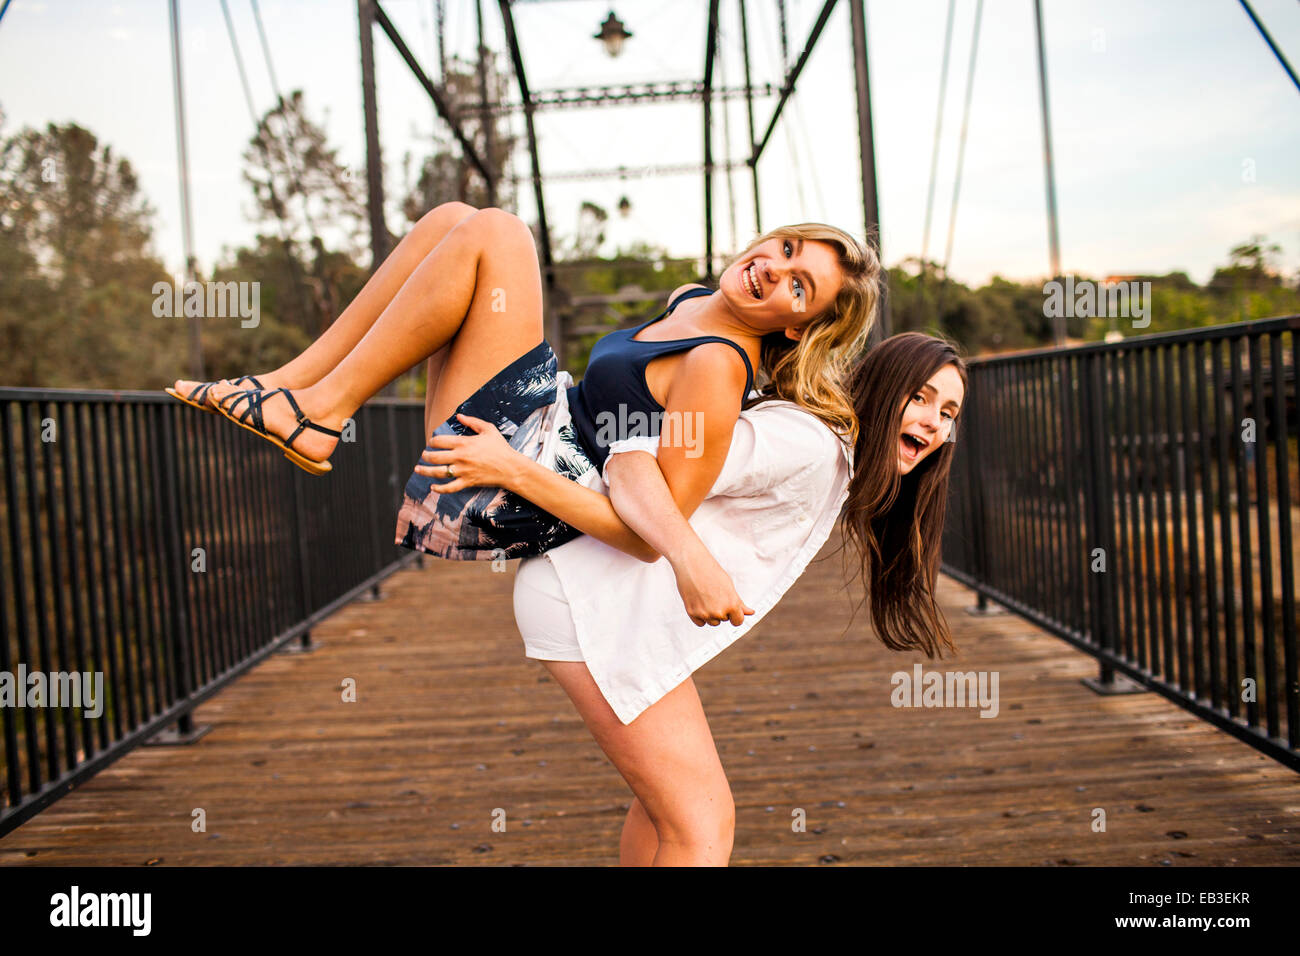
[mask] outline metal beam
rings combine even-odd
[[[377,117],[377,102],[374,73],[373,41],[374,7],[373,0],[357,0],[359,18],[364,122],[366,145],[367,199],[371,238],[372,257],[371,272],[376,271],[388,254],[388,232],[384,218],[382,168]]]
[[[981,25],[983,0],[976,0],[976,4],[970,54],[968,62],[968,72],[961,127],[959,137],[956,166],[954,176],[953,191],[943,263],[944,287],[948,285],[949,272],[955,229],[969,123],[969,118],[973,96],[973,86],[978,56],[978,45]]]
[[[498,0],[507,42],[525,110],[525,122],[530,155],[531,169],[542,249],[542,264],[546,296],[545,335],[556,354],[562,358],[564,354],[563,330],[558,327],[555,297],[557,292],[555,280],[553,252],[546,216],[534,122],[534,112],[509,0]]]
[[[379,25],[413,73],[417,81],[430,96],[440,117],[447,123],[465,155],[475,167],[486,183],[491,181],[491,176],[473,144],[465,135],[441,93],[424,72],[377,0],[371,0],[375,22]]]
[[[1283,53],[1249,4],[1246,0],[1238,0],[1263,38],[1295,86],[1300,90],[1300,80]]]
[[[493,162],[495,116],[488,112],[490,96],[488,85],[487,64],[488,51],[484,41],[484,33],[482,7],[482,0],[475,0],[478,40],[478,74],[482,111],[480,120],[484,134],[488,163]],[[494,176],[488,175],[486,179],[488,202],[490,206],[497,206],[497,184]]]
[[[929,241],[940,144],[949,64],[951,49],[952,30],[955,14],[956,0],[949,0],[943,48],[942,62],[939,81],[939,92],[929,180],[924,220],[921,253],[921,270],[918,283],[924,282],[929,249]]]
[[[1060,276],[1060,259],[1058,226],[1050,116],[1045,59],[1045,46],[1041,5],[1041,0],[1035,0],[1034,5],[1039,86],[1043,137],[1043,148],[1049,233],[1049,243],[1052,275],[1055,279]],[[1053,321],[1055,345],[1062,348],[1066,343],[1066,331],[1065,320],[1063,314]]]
[[[713,263],[712,181],[713,173],[711,123],[711,94],[713,67],[717,40],[718,0],[710,0],[703,85],[704,202],[705,224],[705,266],[703,278],[705,282],[714,282]]]
[[[705,167],[703,163],[681,163],[632,167],[621,166],[601,169],[575,170],[555,172],[548,172],[545,178],[547,182],[571,181],[582,181],[606,178],[632,179],[700,173]],[[713,169],[717,170],[738,169],[749,165],[745,159],[713,163]],[[506,176],[507,181],[516,184],[531,181],[529,176]]]
[[[579,87],[532,90],[531,97],[534,111],[585,106],[620,106],[701,99],[704,85],[698,80],[681,81],[651,81],[629,84],[590,85]],[[777,96],[780,89],[771,83],[761,83],[748,87],[713,87],[712,96],[718,100],[739,98],[743,96]],[[524,110],[523,103],[490,103],[486,110],[499,115]],[[473,115],[483,112],[483,106],[467,103],[459,107],[457,116]]]
[[[760,190],[755,145],[754,109],[748,39],[748,31],[745,0],[738,0],[739,12],[740,16],[747,110],[749,152],[752,156],[746,160],[752,174],[755,226],[755,234],[761,234]]]
[[[827,0],[811,32],[804,49],[794,67],[789,73],[782,88],[780,98],[762,139],[755,148],[753,159],[757,161],[772,134],[782,109],[813,49],[836,3],[836,0]]]
[[[887,270],[884,266],[883,245],[880,230],[872,116],[869,81],[868,54],[864,0],[849,0],[856,94],[857,98],[860,153],[860,169],[863,197],[864,230],[869,242],[874,231],[876,249],[883,271],[880,287],[879,321],[872,330],[869,341],[873,344],[890,335],[892,331]]]
[[[196,265],[193,247],[188,155],[187,146],[178,5],[177,0],[170,0],[169,9],[173,70],[178,164],[179,170],[184,269],[186,281],[196,280]],[[205,377],[203,356],[198,316],[192,316],[189,323],[189,337],[191,357],[191,373],[196,381],[202,381]]]

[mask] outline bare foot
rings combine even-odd
[[[285,441],[299,428],[300,422],[284,393],[268,388],[262,392],[263,398],[261,406],[262,424],[265,431]],[[317,462],[327,461],[339,439],[307,426],[294,438],[291,447],[302,456]],[[250,389],[220,382],[209,391],[209,401],[215,405],[232,395],[223,405],[238,420],[248,411],[250,402],[247,397],[240,397],[236,394]],[[315,424],[340,431],[344,423],[344,416],[333,416],[328,412],[316,410],[309,400],[304,400],[304,390],[295,390],[291,393],[305,416]],[[249,415],[245,420],[248,425],[253,425],[253,416]]]

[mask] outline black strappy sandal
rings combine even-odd
[[[220,382],[215,381],[201,382],[192,390],[188,396],[182,394],[172,387],[168,387],[164,389],[167,394],[188,405],[213,414],[217,414],[217,410],[207,401],[209,390]],[[243,375],[228,382],[233,385],[239,385],[249,381],[259,390],[265,388],[253,375]]]
[[[281,387],[266,391],[250,389],[228,394],[218,405],[219,412],[231,421],[269,441],[284,452],[286,458],[313,475],[322,475],[332,470],[332,464],[308,458],[292,448],[292,443],[305,429],[310,428],[336,438],[341,438],[341,432],[315,423],[305,417],[287,387]],[[285,440],[265,430],[261,405],[269,398],[282,392],[295,414],[299,426]],[[247,406],[236,416],[235,406],[242,400],[247,400]]]

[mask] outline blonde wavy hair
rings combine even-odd
[[[799,341],[789,339],[781,329],[764,335],[761,342],[759,395],[745,400],[743,408],[774,399],[783,399],[799,405],[822,420],[853,447],[857,443],[858,421],[850,391],[851,370],[862,352],[876,320],[882,268],[875,250],[841,229],[822,223],[803,223],[776,227],[753,240],[744,250],[727,263],[726,269],[747,257],[754,248],[775,237],[825,242],[835,249],[844,280],[836,299],[808,322]]]

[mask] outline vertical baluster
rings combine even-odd
[[[1147,603],[1148,639],[1142,664],[1152,673],[1159,673],[1161,657],[1159,601],[1160,590],[1157,534],[1160,520],[1156,515],[1156,479],[1157,469],[1156,452],[1157,426],[1152,397],[1155,393],[1156,347],[1143,348],[1141,355],[1142,363],[1141,387],[1138,392],[1142,407],[1140,418],[1142,434],[1144,477],[1144,515],[1147,570]]]
[[[57,407],[52,401],[47,404],[48,419],[53,423],[54,430],[51,443],[45,445],[42,457],[47,527],[46,536],[50,549],[51,588],[53,596],[53,629],[57,636],[59,669],[79,676],[84,670],[73,654],[65,594],[74,577],[65,567],[69,549],[65,547],[66,529],[71,526],[72,514],[66,509],[60,509],[59,484],[55,472],[55,454],[64,438]],[[75,768],[77,747],[73,708],[65,706],[62,710],[64,770]]]
[[[1006,406],[1004,385],[1005,363],[998,363],[989,368],[990,393],[990,418],[983,438],[991,449],[990,459],[993,463],[993,474],[988,476],[995,490],[992,524],[994,541],[992,569],[994,587],[1005,594],[1010,594],[1008,564],[1011,547],[1008,534],[1006,451],[1004,447],[1007,410]]]
[[[1131,539],[1128,543],[1128,563],[1133,569],[1126,582],[1125,603],[1128,607],[1128,625],[1125,631],[1125,653],[1128,659],[1144,667],[1147,660],[1147,610],[1143,597],[1147,589],[1143,584],[1143,572],[1148,566],[1144,538],[1148,523],[1143,511],[1143,471],[1139,438],[1140,419],[1138,413],[1139,350],[1129,348],[1120,350],[1117,356],[1123,372],[1123,388],[1121,405],[1123,409],[1122,431],[1125,436],[1126,497],[1130,516]]]
[[[171,658],[171,643],[168,638],[172,614],[169,602],[167,559],[164,544],[165,500],[161,485],[157,440],[163,408],[159,405],[152,404],[139,407],[135,425],[141,480],[148,503],[143,530],[143,547],[149,569],[151,588],[149,607],[153,637],[150,646],[150,658],[160,710],[165,710],[177,697],[173,682],[174,668]]]
[[[1283,642],[1288,746],[1294,750],[1300,745],[1300,676],[1297,672],[1297,629],[1295,597],[1295,574],[1293,562],[1289,454],[1290,423],[1287,416],[1286,391],[1281,333],[1272,336],[1270,346],[1274,372],[1273,413],[1276,423],[1276,468],[1278,491],[1278,524],[1282,604],[1281,626]],[[1294,364],[1300,357],[1297,326],[1293,325],[1289,333],[1292,346],[1293,397],[1300,391],[1300,364]],[[1297,411],[1300,418],[1300,402],[1297,402]]]
[[[143,491],[139,475],[139,449],[135,442],[134,422],[137,405],[133,403],[122,403],[114,406],[119,416],[115,430],[118,440],[117,459],[122,469],[124,521],[127,537],[124,546],[129,557],[127,564],[136,638],[134,651],[138,669],[138,690],[141,715],[145,721],[158,712],[159,704],[152,678],[154,673],[149,656],[154,637],[153,622],[149,610],[148,594],[150,585],[147,573],[146,548],[142,541],[143,521]]]
[[[1195,427],[1191,397],[1192,383],[1199,380],[1199,376],[1194,377],[1193,357],[1196,351],[1196,343],[1188,342],[1179,348],[1180,363],[1179,368],[1182,435],[1182,476],[1187,542],[1185,553],[1188,562],[1187,579],[1187,612],[1191,626],[1191,641],[1188,647],[1188,633],[1183,632],[1182,643],[1186,656],[1182,666],[1182,687],[1190,696],[1199,697],[1203,683],[1203,635],[1201,609],[1199,553],[1201,545],[1197,519],[1196,447],[1191,436]],[[1198,443],[1204,438],[1198,434]]]
[[[1177,669],[1176,684],[1185,689],[1189,687],[1186,607],[1188,594],[1184,562],[1187,552],[1183,539],[1182,504],[1187,493],[1183,476],[1185,420],[1176,397],[1178,392],[1178,355],[1180,348],[1176,343],[1164,348],[1165,370],[1165,383],[1164,392],[1169,455],[1166,463],[1167,473],[1170,477],[1170,522],[1173,544],[1171,555],[1175,585],[1171,598],[1175,610],[1176,624],[1174,649],[1176,653]]]
[[[47,609],[50,603],[47,597],[45,547],[48,538],[42,520],[41,494],[37,474],[37,457],[45,453],[37,448],[45,444],[40,438],[39,404],[22,402],[19,407],[19,420],[23,441],[23,458],[32,580],[32,611],[36,626],[35,633],[39,658],[37,662],[28,659],[28,664],[35,663],[52,681],[55,670]],[[47,708],[27,708],[26,717],[34,735],[38,726],[43,727],[45,735],[46,778],[52,781],[59,777],[57,724]],[[45,702],[48,706],[52,701],[53,687],[46,688]]]
[[[89,598],[83,582],[88,576],[83,570],[79,561],[79,530],[84,520],[75,507],[76,499],[74,493],[77,481],[72,465],[72,449],[76,442],[75,405],[64,401],[55,408],[58,425],[59,467],[65,521],[59,547],[67,561],[68,605],[71,611],[70,655],[78,672],[93,672],[88,655],[86,641],[90,611],[82,608]],[[71,745],[69,757],[75,761],[80,760],[93,751],[92,720],[83,713],[78,726],[81,743]],[[83,748],[85,754],[79,755],[78,750]]]
[[[1223,344],[1215,341],[1211,346],[1211,370],[1215,391],[1215,420],[1219,530],[1224,631],[1223,660],[1227,670],[1225,693],[1225,704],[1230,715],[1235,718],[1239,716],[1240,695],[1237,691],[1237,635],[1235,601],[1233,583],[1235,579],[1229,458],[1235,446],[1234,437],[1235,432],[1231,409],[1231,396],[1222,395],[1229,381],[1222,367]]]
[[[232,448],[237,441],[243,451],[253,439],[215,421],[216,427],[203,436],[204,455],[202,463],[212,507],[217,513],[212,531],[214,547],[220,548],[215,565],[221,569],[221,591],[230,602],[229,612],[222,617],[219,628],[208,635],[214,646],[214,654],[220,662],[219,673],[243,660],[255,650],[253,597],[255,590],[242,525],[242,483],[239,468],[233,465]]]
[[[1253,581],[1249,506],[1250,492],[1246,452],[1254,447],[1242,442],[1242,424],[1245,417],[1241,338],[1232,338],[1230,348],[1234,418],[1233,427],[1237,452],[1237,524],[1241,578],[1242,612],[1241,644],[1243,655],[1244,676],[1258,682],[1255,655]],[[1258,698],[1246,701],[1246,722],[1252,727],[1258,727]],[[1238,682],[1232,691],[1239,695],[1242,689]]]
[[[191,689],[199,689],[219,674],[221,665],[217,649],[218,638],[229,629],[232,616],[236,613],[233,596],[227,593],[220,569],[229,558],[228,544],[218,531],[223,523],[222,507],[212,480],[209,450],[200,430],[208,421],[200,421],[188,410],[174,408],[169,410],[175,417],[176,450],[183,485],[182,500],[193,503],[194,507],[187,512],[191,518],[182,525],[184,532],[182,551],[186,581],[194,599],[189,640],[194,682]],[[205,571],[195,571],[195,548],[203,548]]]
[[[1270,426],[1266,387],[1263,380],[1262,346],[1261,335],[1254,333],[1249,336],[1251,376],[1252,413],[1256,423],[1255,442],[1255,511],[1258,531],[1259,549],[1260,638],[1263,652],[1264,676],[1261,687],[1268,736],[1275,738],[1280,736],[1279,680],[1274,639],[1274,609],[1269,477],[1268,472],[1268,437]],[[1274,387],[1282,388],[1281,369],[1273,370]]]
[[[1196,371],[1196,415],[1201,483],[1201,532],[1205,560],[1204,589],[1206,612],[1206,634],[1204,644],[1198,644],[1198,668],[1197,695],[1204,700],[1208,699],[1211,707],[1220,707],[1218,646],[1219,636],[1216,590],[1218,577],[1215,545],[1213,472],[1211,466],[1211,445],[1216,436],[1207,413],[1207,379],[1210,397],[1214,398],[1217,385],[1208,357],[1215,343],[1206,343],[1205,356],[1199,343],[1193,347],[1193,364]],[[1206,667],[1209,673],[1201,673]]]
[[[33,630],[28,609],[24,554],[20,524],[21,514],[18,498],[18,477],[16,458],[20,442],[15,435],[13,408],[18,403],[21,414],[22,403],[0,402],[0,426],[3,430],[6,453],[4,460],[10,553],[13,571],[17,648],[17,664],[29,665],[33,660],[30,638]],[[41,767],[38,740],[34,721],[27,719],[24,723],[24,737],[29,793],[38,793],[42,786]],[[29,442],[24,435],[21,444],[23,456],[30,455]],[[15,670],[11,662],[7,670]]]
[[[127,577],[129,564],[134,559],[122,529],[122,510],[125,506],[120,494],[118,475],[122,460],[120,453],[114,451],[115,411],[118,403],[104,403],[103,407],[104,446],[108,453],[103,457],[97,456],[102,471],[107,473],[107,490],[101,480],[100,488],[107,491],[110,503],[107,509],[110,529],[109,544],[113,559],[115,588],[119,613],[117,633],[118,652],[121,663],[123,697],[119,709],[124,711],[124,723],[128,732],[139,725],[138,692],[136,686],[139,659],[132,656],[138,637],[138,623],[134,618],[128,598]]]
[[[1135,577],[1139,565],[1135,558],[1135,550],[1130,540],[1130,530],[1136,523],[1130,516],[1132,465],[1132,433],[1127,424],[1129,409],[1125,393],[1128,382],[1123,350],[1117,349],[1109,353],[1111,387],[1107,393],[1114,396],[1113,428],[1108,429],[1108,441],[1113,434],[1115,445],[1113,456],[1114,466],[1114,484],[1118,510],[1118,533],[1117,550],[1123,571],[1116,574],[1115,585],[1120,616],[1116,638],[1116,652],[1131,661],[1133,657],[1133,636],[1135,628],[1132,599],[1135,588]]]

